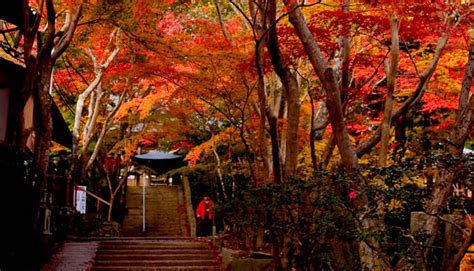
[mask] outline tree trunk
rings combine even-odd
[[[310,99],[311,109],[310,130],[309,136],[310,144],[310,149],[311,161],[314,172],[316,172],[321,168],[318,166],[317,155],[316,157],[315,138],[316,133],[315,124],[315,109],[314,100],[308,88],[308,95]]]
[[[216,168],[221,186],[222,191],[224,200],[227,201],[228,199],[228,198],[225,186],[224,179],[222,171],[222,167],[220,158],[218,153],[217,152],[215,142],[214,134],[212,134],[212,143],[211,148],[214,155],[216,159],[217,164],[217,168]]]
[[[100,148],[102,147],[103,141],[107,132],[112,124],[113,120],[119,109],[124,100],[125,94],[126,96],[126,91],[124,91],[119,98],[119,99],[113,110],[109,112],[104,122],[93,151],[91,155],[87,160],[87,163],[83,164],[84,170],[83,174],[89,170],[98,156]]]
[[[55,18],[56,14],[52,0],[48,0],[46,3],[48,26],[45,33],[43,47],[38,48],[38,72],[36,80],[36,88],[35,103],[39,110],[36,118],[37,132],[35,146],[34,161],[37,167],[37,182],[39,189],[39,197],[37,200],[37,208],[46,203],[47,189],[47,175],[49,160],[49,150],[52,134],[52,124],[51,109],[52,101],[49,92],[53,63],[51,58],[51,54],[53,47],[53,41],[55,33]],[[38,224],[39,212],[36,212],[36,217],[33,228],[37,230]]]
[[[391,14],[389,18],[391,33],[392,37],[391,42],[391,48],[390,55],[388,61],[385,66],[386,75],[387,81],[387,93],[384,110],[384,115],[381,127],[381,145],[378,165],[381,167],[385,167],[387,158],[388,146],[390,138],[391,123],[392,117],[393,100],[393,96],[396,85],[396,76],[398,64],[399,47],[398,25],[399,21],[397,15]]]
[[[51,109],[52,101],[49,92],[49,85],[51,74],[51,64],[49,63],[43,64],[41,77],[37,85],[37,93],[35,96],[36,103],[39,113],[36,118],[37,128],[35,147],[35,153],[34,160],[37,167],[37,182],[39,186],[39,206],[46,203],[47,187],[47,175],[49,160],[49,150],[52,134],[52,124]]]
[[[218,18],[223,34],[226,40],[231,44],[232,44],[232,38],[225,24],[221,9],[220,4],[220,0],[213,0],[215,5]]]
[[[419,80],[412,95],[392,114],[391,123],[395,123],[401,115],[406,115],[411,108],[417,104],[417,103],[423,96],[427,86],[436,68],[442,53],[449,39],[450,32],[445,32],[438,38],[437,44],[433,58],[428,66],[423,73],[419,75]],[[356,151],[359,157],[367,153],[380,141],[381,137],[381,130],[382,129],[378,128],[374,134],[368,140],[364,141],[357,146]],[[378,127],[381,127],[381,122],[380,124]]]
[[[72,168],[73,182],[78,182],[86,173],[92,163],[88,157],[87,150],[94,136],[100,107],[102,106],[101,100],[104,94],[101,86],[103,77],[106,71],[121,49],[118,42],[118,29],[115,29],[109,36],[109,45],[115,37],[115,47],[106,60],[100,63],[98,62],[96,57],[90,48],[88,48],[87,53],[93,62],[94,70],[94,79],[80,95],[76,103],[76,107],[73,130],[73,163]],[[81,120],[83,112],[84,104],[88,97],[90,100],[88,116],[83,132],[83,138],[81,152],[79,153],[80,138]],[[108,127],[105,122],[104,126]]]
[[[326,170],[329,164],[331,157],[336,145],[335,138],[333,134],[332,134],[329,139],[326,146],[324,151],[322,155],[321,162],[321,169]]]
[[[460,96],[458,113],[455,125],[451,131],[448,139],[449,143],[447,150],[454,158],[459,157],[462,153],[466,139],[472,131],[474,120],[474,96],[471,96],[467,102],[472,84],[472,80],[474,71],[474,31],[471,29],[471,34],[469,48],[469,58],[467,63]],[[436,215],[439,215],[446,205],[448,198],[452,195],[453,189],[453,185],[457,178],[457,173],[456,166],[452,166],[441,171],[439,178],[435,181],[431,199],[425,212],[433,216],[428,217],[423,229],[430,237],[428,247],[433,245],[437,236],[440,222]],[[431,251],[429,248],[425,253],[425,257],[428,257]]]
[[[112,221],[112,215],[114,203],[114,199],[115,199],[113,192],[111,192],[110,199],[109,203],[110,203],[108,210],[107,221]]]
[[[282,183],[285,177],[281,175],[283,171],[281,167],[279,147],[278,130],[277,124],[277,120],[275,117],[269,116],[268,115],[269,129],[269,130],[271,145],[272,163],[274,175],[274,183]]]
[[[343,164],[349,172],[353,172],[359,168],[358,159],[355,150],[351,143],[344,119],[341,100],[340,89],[335,76],[333,70],[329,68],[315,39],[308,27],[304,17],[296,2],[284,0],[285,4],[291,12],[289,16],[290,23],[293,25],[309,59],[326,92],[326,103],[328,108],[329,116],[336,142],[342,158]]]
[[[263,66],[264,57],[263,52],[264,46],[261,42],[257,42],[256,55],[256,63],[258,71],[259,76],[257,89],[258,95],[259,104],[260,120],[259,138],[261,151],[263,159],[267,159],[267,144],[265,136],[266,124],[266,120],[268,120],[270,128],[269,132],[271,141],[271,151],[273,175],[273,182],[280,183],[282,179],[280,158],[279,158],[278,135],[276,120],[269,111],[266,100],[265,87],[263,69],[262,64]]]
[[[298,141],[299,119],[300,112],[299,93],[299,86],[295,76],[290,70],[289,66],[284,59],[279,47],[276,25],[276,0],[270,0],[268,6],[268,15],[270,27],[268,31],[268,39],[267,46],[270,56],[272,64],[276,73],[280,79],[284,87],[288,114],[288,123],[286,141],[285,166],[285,176],[289,177],[295,174],[296,170],[298,153]]]
[[[357,172],[359,168],[358,158],[350,140],[345,123],[341,99],[340,86],[337,82],[335,72],[328,66],[316,41],[310,30],[300,9],[295,1],[284,0],[284,2],[290,12],[289,21],[293,25],[311,63],[326,92],[326,102],[335,140],[341,156],[342,162],[350,176],[354,182],[353,189],[362,190],[366,187],[364,180]],[[369,267],[377,267],[379,266],[388,267],[388,261],[381,258],[373,248],[378,248],[377,241],[370,237],[366,240],[359,242],[359,256],[361,260],[361,264]],[[374,225],[373,221],[366,217],[361,218],[362,231],[370,231]],[[361,207],[365,210],[369,210],[369,202],[367,196],[362,192],[358,197]],[[371,246],[367,245],[370,241]]]

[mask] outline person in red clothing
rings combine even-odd
[[[196,210],[196,214],[198,222],[198,231],[200,236],[209,236],[212,234],[213,218],[214,218],[213,209],[214,203],[207,194],[199,204]]]

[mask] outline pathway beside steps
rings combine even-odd
[[[56,270],[142,270],[165,270],[202,271],[206,270],[213,271],[222,270],[222,262],[218,256],[218,251],[207,242],[198,241],[192,238],[111,238],[113,239],[93,240],[85,240],[82,242],[68,242],[63,245],[65,247],[74,247],[77,251],[71,255],[71,249],[59,249],[57,253],[52,258],[50,262],[44,266],[43,271]]]

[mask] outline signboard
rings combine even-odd
[[[75,207],[77,211],[81,214],[85,214],[86,212],[86,191],[87,187],[85,186],[76,186],[75,201]]]

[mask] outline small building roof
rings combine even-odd
[[[185,165],[184,156],[174,154],[162,151],[154,150],[156,151],[151,151],[145,154],[136,155],[131,157],[132,161],[138,164],[146,167],[152,170],[159,175],[163,174],[171,170],[181,167]]]
[[[156,151],[151,151],[145,154],[135,155],[134,157],[135,159],[144,160],[142,159],[151,160],[162,160],[177,159],[181,159],[184,157],[183,156],[170,153],[162,151],[154,150]]]

